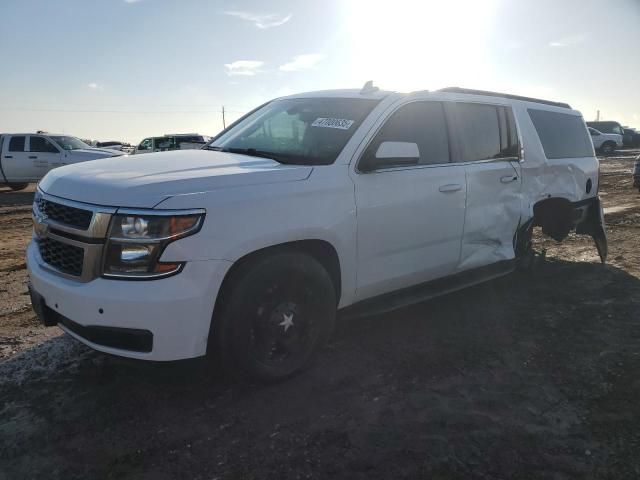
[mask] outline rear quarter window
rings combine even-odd
[[[547,159],[594,157],[593,145],[581,116],[561,113],[552,111],[533,109],[527,109],[542,144]]]

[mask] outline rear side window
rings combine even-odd
[[[417,144],[420,156],[418,164],[440,164],[449,162],[449,150],[446,124],[442,102],[415,102],[407,104],[396,111],[387,121],[375,137],[365,153],[365,157],[374,156],[382,142],[408,142]],[[385,167],[381,163],[377,167]]]
[[[58,149],[47,140],[46,138],[37,136],[30,136],[30,152],[51,153],[59,153]]]
[[[9,151],[12,152],[24,152],[25,150],[25,136],[13,136],[10,141],[9,144]]]
[[[536,109],[527,109],[542,144],[546,158],[552,159],[590,157],[594,156],[593,145],[581,116]]]
[[[469,162],[496,159],[511,159],[518,158],[520,149],[514,116],[510,107],[476,103],[450,103],[449,108],[452,123],[459,148],[456,161],[463,162]]]
[[[154,150],[167,151],[176,149],[175,137],[156,137],[154,140]]]

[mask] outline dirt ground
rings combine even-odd
[[[600,265],[592,239],[575,235],[560,245],[536,236],[537,249],[547,248],[547,260],[532,273],[516,273],[502,279],[389,314],[341,322],[331,343],[309,371],[279,386],[238,385],[219,378],[197,360],[168,365],[124,361],[89,350],[55,328],[45,329],[34,320],[26,290],[24,250],[30,234],[29,211],[33,193],[0,191],[0,479],[44,478],[48,479],[125,478],[148,479],[377,478],[482,479],[571,478],[640,479],[640,194],[630,186],[634,152],[602,160],[601,193],[605,206],[610,251],[608,265]]]

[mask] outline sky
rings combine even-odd
[[[600,118],[640,128],[640,0],[335,0],[225,1],[181,0],[0,0],[0,72],[0,133],[44,130],[104,141],[121,140],[136,144],[147,136],[193,132],[212,136],[222,128],[222,105],[227,123],[271,98],[305,91],[336,88],[359,88],[369,79],[382,89],[405,92],[454,86],[500,91],[567,102],[592,121],[600,109]]]

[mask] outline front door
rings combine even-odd
[[[463,271],[515,258],[514,240],[521,218],[521,170],[519,162],[520,150],[515,121],[510,107],[490,104],[457,102],[446,104],[452,127],[456,132],[454,162],[464,165],[467,187],[466,210],[460,260],[457,270]]]
[[[46,137],[38,135],[31,135],[29,139],[29,158],[33,161],[35,166],[39,169],[46,169],[47,171],[62,166],[62,154],[58,148],[49,140]]]
[[[403,164],[395,159],[375,159],[373,167],[369,166],[366,173],[361,173],[357,167],[352,173],[354,181],[357,213],[357,244],[358,266],[356,299],[360,300],[391,291],[418,284],[453,273],[458,262],[463,229],[466,191],[464,166],[450,163],[449,141],[443,106],[440,102],[418,101],[402,105],[391,114],[375,135],[358,162],[367,162],[379,152],[383,143],[387,146],[404,145],[404,151],[417,151],[414,165]]]

